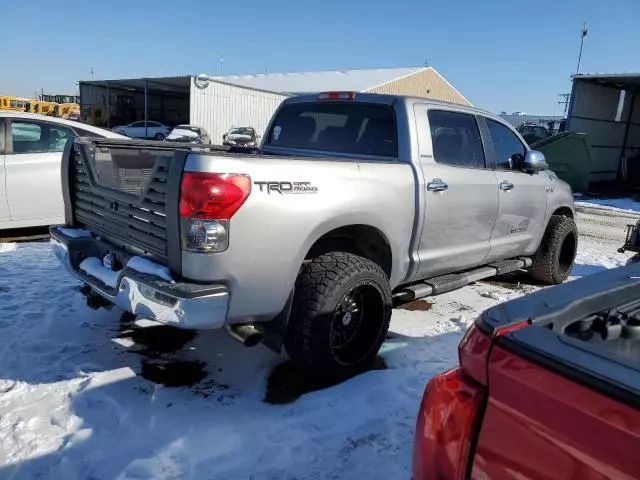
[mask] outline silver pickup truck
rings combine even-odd
[[[517,132],[498,117],[478,109],[417,98],[344,92],[332,92],[286,99],[280,106],[266,131],[259,154],[234,153],[223,148],[140,141],[81,138],[67,144],[62,169],[66,225],[51,228],[53,251],[82,282],[89,307],[116,306],[140,316],[185,329],[225,328],[248,345],[261,341],[278,352],[283,346],[291,358],[317,373],[344,374],[360,370],[374,358],[386,336],[394,299],[407,300],[442,293],[488,277],[526,268],[536,281],[554,285],[565,281],[572,267],[578,243],[571,188],[548,170],[542,153],[531,151]]]

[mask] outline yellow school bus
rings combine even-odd
[[[0,96],[0,110],[19,111],[25,111],[29,99],[11,96]]]
[[[27,103],[25,110],[23,110],[32,113],[45,115],[56,116],[56,112],[58,104],[53,102],[39,101],[30,100]]]

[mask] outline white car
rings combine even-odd
[[[77,136],[88,136],[108,138],[127,138],[108,130],[65,119],[12,111],[0,111],[0,229],[18,228],[50,225],[64,222],[64,208],[61,183],[61,164],[62,152],[68,139]]]
[[[158,122],[150,121],[146,121],[146,128],[143,120],[126,125],[113,128],[113,131],[131,138],[144,139],[152,139],[160,141],[164,140],[168,136],[172,129],[169,127]]]

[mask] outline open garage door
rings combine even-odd
[[[568,130],[580,133],[586,133],[592,150],[592,163],[589,181],[594,182],[621,179],[640,184],[640,74],[586,74],[573,76],[573,88],[567,124]]]
[[[172,77],[94,81],[86,81],[80,82],[80,91],[81,113],[82,119],[94,125],[108,128],[112,128],[137,122],[157,122],[172,127],[179,124],[188,123],[190,115],[190,77]]]

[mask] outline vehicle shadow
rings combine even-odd
[[[356,449],[388,450],[376,470],[382,478],[407,477],[415,416],[426,381],[434,374],[456,363],[456,347],[464,329],[432,337],[411,337],[390,331],[377,366],[385,370],[369,371],[336,385],[322,385],[320,390],[294,388],[293,403],[275,406],[265,402],[271,380],[289,369],[286,359],[260,346],[249,350],[221,331],[190,333],[162,326],[136,330],[126,316],[118,323],[119,311],[79,313],[60,319],[61,326],[57,333],[28,344],[29,353],[20,354],[18,362],[0,362],[0,377],[5,386],[3,401],[9,401],[11,395],[24,396],[29,419],[24,420],[24,412],[5,412],[3,427],[16,443],[3,445],[5,466],[0,467],[0,478],[128,479],[155,478],[311,478],[324,471],[336,478],[353,478],[358,469]],[[155,370],[155,383],[142,377],[146,364],[166,365]],[[45,388],[42,402],[28,397],[31,387]],[[299,372],[285,378],[308,386],[307,379]],[[68,291],[72,310],[78,308],[79,295]],[[177,376],[185,385],[175,388],[167,388]],[[291,448],[308,460],[303,462],[291,456]],[[18,447],[17,442],[33,446],[27,452]],[[187,370],[170,370],[177,361]],[[334,438],[333,444],[325,445],[326,438]],[[62,348],[53,348],[55,343],[63,343]]]
[[[571,272],[571,276],[580,277],[591,275],[600,272],[607,270],[607,268],[603,266],[599,265],[581,264],[575,264]]]

